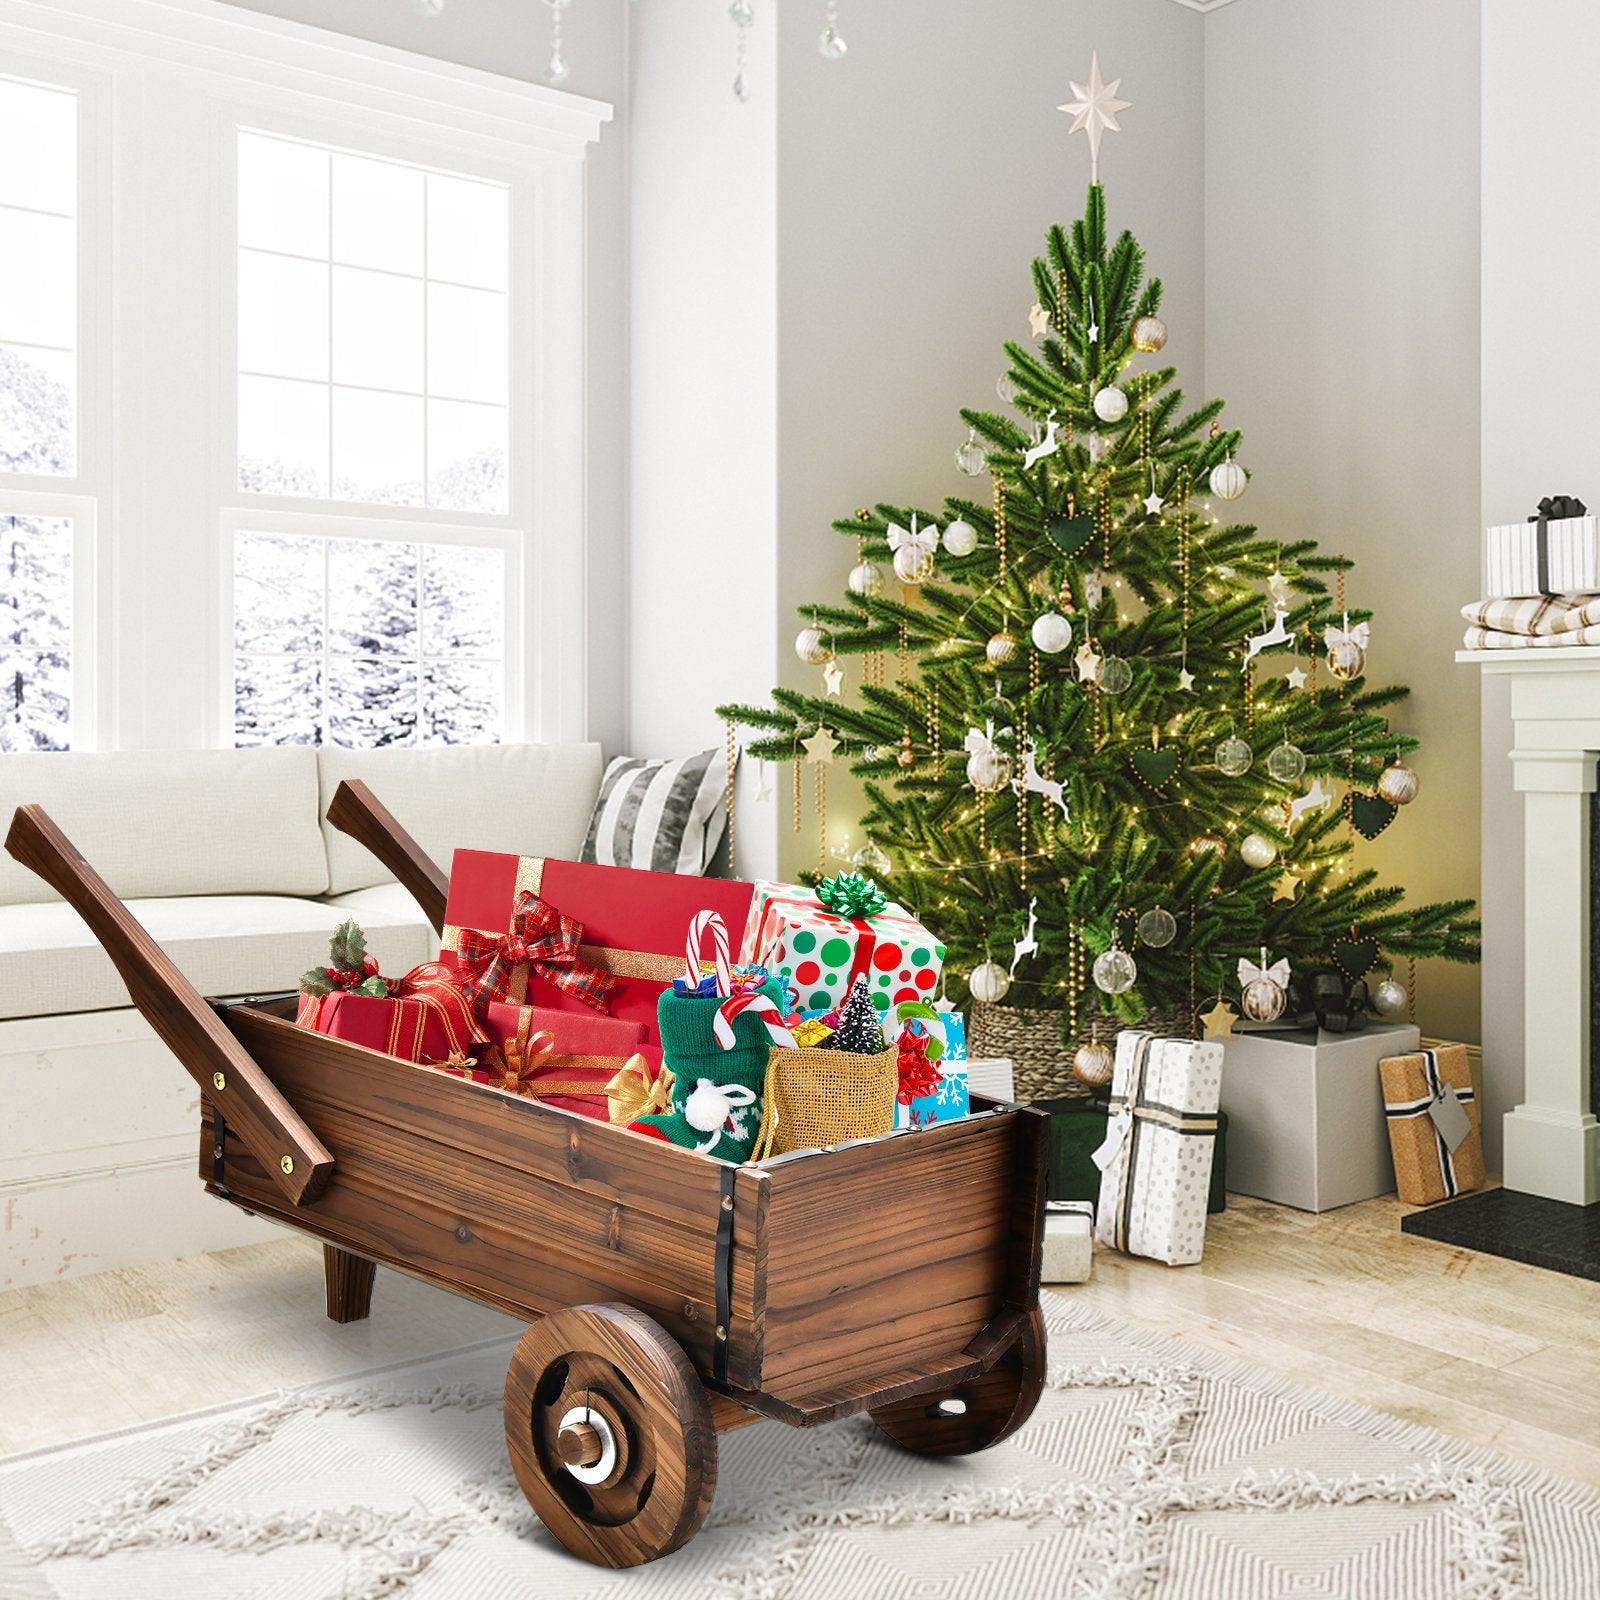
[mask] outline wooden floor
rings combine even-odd
[[[1315,1387],[1528,1459],[1562,1474],[1600,1485],[1600,1285],[1402,1235],[1398,1203],[1383,1199],[1317,1216],[1232,1197],[1226,1214],[1211,1218],[1204,1264],[1178,1270],[1097,1251],[1092,1282],[1071,1291],[1096,1308],[1260,1365]],[[324,1320],[319,1248],[287,1234],[281,1241],[0,1295],[0,1453],[53,1443],[519,1331],[516,1321],[390,1272],[380,1271],[372,1319],[340,1327]]]

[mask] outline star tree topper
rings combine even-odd
[[[1101,79],[1097,52],[1092,54],[1091,71],[1087,85],[1070,80],[1070,87],[1075,97],[1071,102],[1060,105],[1057,109],[1073,116],[1071,133],[1086,132],[1091,152],[1091,184],[1098,184],[1098,158],[1101,140],[1105,131],[1120,131],[1117,114],[1131,107],[1131,103],[1116,98],[1116,92],[1120,86],[1120,78],[1107,84]]]

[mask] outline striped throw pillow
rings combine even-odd
[[[580,859],[585,862],[703,876],[711,864],[726,825],[726,755],[715,748],[678,760],[613,759],[605,770]]]

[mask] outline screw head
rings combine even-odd
[[[728,1334],[726,1327],[718,1323],[715,1330],[716,1338],[720,1341],[726,1341]]]
[[[724,1195],[721,1201],[721,1208],[725,1211],[733,1209],[733,1199],[731,1195]]]
[[[292,1156],[285,1155],[281,1157],[279,1165],[285,1175],[292,1175],[295,1169],[295,1164]]]
[[[222,1071],[218,1071],[213,1074],[212,1079],[213,1087],[218,1091],[223,1091],[226,1087],[226,1076]]]

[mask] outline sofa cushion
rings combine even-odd
[[[122,752],[14,753],[0,757],[0,833],[8,826],[13,809],[22,803],[39,803],[121,898],[254,894],[317,895],[327,888],[327,860],[318,826],[316,754],[311,748],[283,747],[239,750]],[[0,906],[55,901],[55,892],[33,873],[0,852]]]
[[[397,882],[389,881],[346,893],[327,897],[324,903],[340,917],[352,918],[364,928],[369,916],[400,921],[413,921],[426,926],[426,920],[409,890]]]
[[[328,937],[341,918],[338,909],[319,901],[273,896],[225,895],[130,900],[126,908],[158,941],[203,996],[225,996],[293,989],[305,969],[326,959]],[[126,1007],[131,1002],[120,978],[86,925],[69,906],[53,903],[0,906],[0,1019]],[[418,911],[407,919],[369,908],[358,918],[385,974],[397,976],[437,954],[437,940]]]
[[[430,747],[357,751],[328,746],[318,750],[322,817],[340,781],[361,779],[439,866],[448,872],[454,849],[464,848],[577,859],[600,782],[601,752],[597,744]],[[323,821],[329,872],[328,893],[337,895],[389,880],[391,875],[367,850]]]

